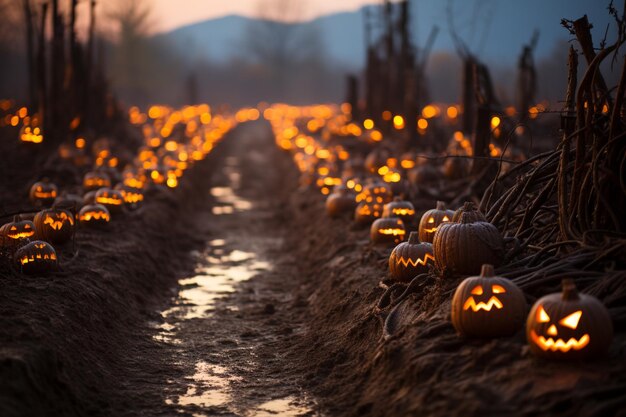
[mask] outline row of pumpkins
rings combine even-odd
[[[236,125],[234,117],[217,115],[201,123],[197,122],[204,115],[189,106],[181,111],[169,111],[151,121],[156,126],[169,123],[172,130],[181,123],[185,129],[177,140],[157,137],[151,124],[145,123],[142,128],[147,145],[139,149],[137,158],[125,167],[121,175],[115,165],[97,164],[94,170],[84,175],[82,186],[85,195],[60,193],[56,185],[44,179],[32,185],[29,196],[34,205],[43,209],[35,214],[22,214],[0,227],[0,250],[11,257],[18,270],[26,274],[39,274],[54,270],[58,267],[58,257],[54,245],[62,245],[73,239],[77,226],[99,228],[106,227],[112,216],[126,209],[135,209],[143,202],[145,187],[152,183],[156,186],[166,185],[173,189],[178,183],[178,178],[196,161],[203,159],[213,148],[215,143],[222,139],[225,133]],[[186,114],[173,121],[168,120],[174,114]],[[113,158],[107,151],[104,157]],[[155,136],[158,143],[152,146]]]
[[[121,183],[112,188],[109,175],[103,171],[93,171],[85,174],[83,181],[84,196],[73,194],[59,194],[58,187],[47,180],[37,182],[32,185],[29,195],[31,202],[38,207],[46,207],[33,215],[24,214],[15,216],[13,220],[0,227],[0,246],[12,252],[14,261],[19,270],[26,274],[40,274],[56,269],[58,264],[57,253],[52,245],[63,245],[73,238],[77,225],[88,228],[103,228],[111,221],[111,215],[121,213],[124,208],[135,209],[141,204],[144,198],[143,190],[125,185]]]
[[[391,201],[392,191],[385,183],[373,181],[366,185],[358,196],[341,185],[325,200],[328,216],[335,217],[354,211],[355,220],[360,223],[372,222],[369,236],[374,244],[396,245],[389,256],[389,274],[394,281],[407,282],[422,273],[427,273],[432,265],[460,276],[474,275],[464,279],[458,286],[453,296],[451,306],[451,321],[458,333],[468,337],[493,338],[513,335],[521,328],[526,317],[526,334],[531,351],[538,356],[555,359],[581,359],[596,356],[606,351],[611,343],[613,333],[610,315],[604,305],[593,296],[578,293],[572,280],[564,280],[562,292],[541,297],[532,307],[529,314],[524,294],[513,281],[495,275],[493,268],[501,262],[504,246],[502,237],[496,227],[487,221],[483,214],[470,201],[456,211],[448,210],[443,202],[437,202],[436,208],[427,211],[422,215],[417,231],[411,231],[405,242],[406,224],[412,225],[416,212],[412,203],[397,198]]]

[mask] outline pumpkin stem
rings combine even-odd
[[[418,232],[414,231],[412,231],[411,233],[410,231],[409,237],[407,242],[410,244],[418,244],[420,243],[419,236]]]
[[[464,202],[462,210],[465,211],[475,211],[476,209],[476,207],[474,203],[470,201],[465,201],[467,202]]]
[[[495,276],[494,266],[490,264],[483,264],[482,267],[480,277],[486,278]]]
[[[577,300],[580,298],[575,284],[573,280],[568,278],[562,280],[562,300]]]
[[[444,202],[442,201],[437,201],[436,205],[436,209],[439,210],[446,210],[446,206]]]

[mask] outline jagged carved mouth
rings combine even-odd
[[[20,232],[11,234],[7,234],[8,237],[12,239],[20,239],[32,237],[34,235],[34,231],[29,231],[25,232]]]
[[[403,257],[399,257],[395,260],[398,265],[401,264],[405,267],[408,267],[409,265],[413,267],[417,267],[419,265],[425,266],[429,260],[433,262],[434,262],[434,256],[428,253],[425,255],[423,260],[418,258],[419,259],[414,260],[410,259],[404,259]]]
[[[432,233],[437,232],[435,231],[439,228],[438,227],[434,227],[429,229],[424,229],[422,230],[428,233]]]
[[[402,229],[379,229],[378,232],[379,234],[388,235],[398,236],[400,235],[402,236],[406,234],[406,231]]]
[[[500,309],[504,308],[502,303],[496,296],[492,296],[487,303],[481,302],[476,303],[473,297],[469,297],[463,306],[463,310],[467,310],[471,309],[475,312],[482,310],[491,311],[492,308]]]
[[[571,350],[581,350],[589,344],[590,338],[588,334],[584,334],[580,339],[570,338],[566,343],[563,339],[559,338],[555,340],[551,337],[546,339],[544,336],[540,336],[533,330],[531,330],[531,338],[533,342],[543,350],[546,351],[550,350],[554,352],[558,351],[563,352],[567,352]]]

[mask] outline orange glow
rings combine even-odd
[[[10,124],[15,127],[16,126],[19,124],[19,117],[17,116],[12,116],[10,120]]]
[[[368,118],[364,120],[363,125],[365,129],[370,130],[374,127],[374,122],[373,120]]]
[[[496,128],[500,125],[501,121],[501,119],[497,116],[493,116],[491,120],[491,126],[492,128]]]
[[[449,119],[455,119],[458,115],[458,109],[454,106],[449,106],[447,109],[446,113]]]
[[[391,111],[386,110],[382,112],[382,116],[383,120],[387,121],[391,120],[392,116],[392,115]]]
[[[438,110],[435,106],[431,105],[428,105],[423,108],[422,112],[422,116],[427,119],[437,116]]]
[[[81,149],[82,149],[85,147],[85,143],[86,143],[85,139],[81,137],[80,137],[75,140],[75,144],[76,148]]]
[[[536,106],[532,106],[534,107],[529,108],[528,113],[529,111],[529,117],[532,119],[536,119],[538,115],[539,111],[539,110]]]
[[[382,140],[383,138],[382,134],[380,131],[376,130],[372,130],[370,137],[371,139],[377,142]]]
[[[393,121],[394,127],[398,130],[399,130],[403,129],[405,125],[404,120],[404,119],[401,115],[397,115],[393,117]]]
[[[417,124],[418,129],[422,130],[426,130],[428,126],[428,121],[425,119],[423,118],[419,118]]]
[[[26,107],[21,107],[18,112],[18,116],[23,119],[24,118],[28,115],[28,111]]]

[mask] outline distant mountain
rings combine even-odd
[[[562,18],[575,19],[586,13],[594,26],[594,39],[598,42],[604,34],[607,25],[611,20],[606,11],[609,1],[595,0],[458,0],[452,2],[454,26],[473,52],[486,62],[493,65],[514,65],[523,45],[530,41],[534,29],[540,32],[536,53],[537,60],[551,55],[557,42],[572,37],[559,25]],[[221,63],[241,57],[246,31],[254,19],[231,15],[185,26],[166,33],[155,35],[156,40],[164,41],[176,49],[185,62],[204,60]],[[317,30],[322,40],[328,57],[341,66],[356,69],[363,65],[365,56],[363,10],[346,12],[324,16],[308,22],[294,24],[301,30]],[[446,7],[450,2],[442,0],[415,0],[411,3],[412,23],[412,35],[417,45],[423,45],[432,27],[436,25],[441,29],[434,46],[434,52],[441,51],[454,52],[454,46],[448,30]],[[380,6],[369,6],[375,15]]]

